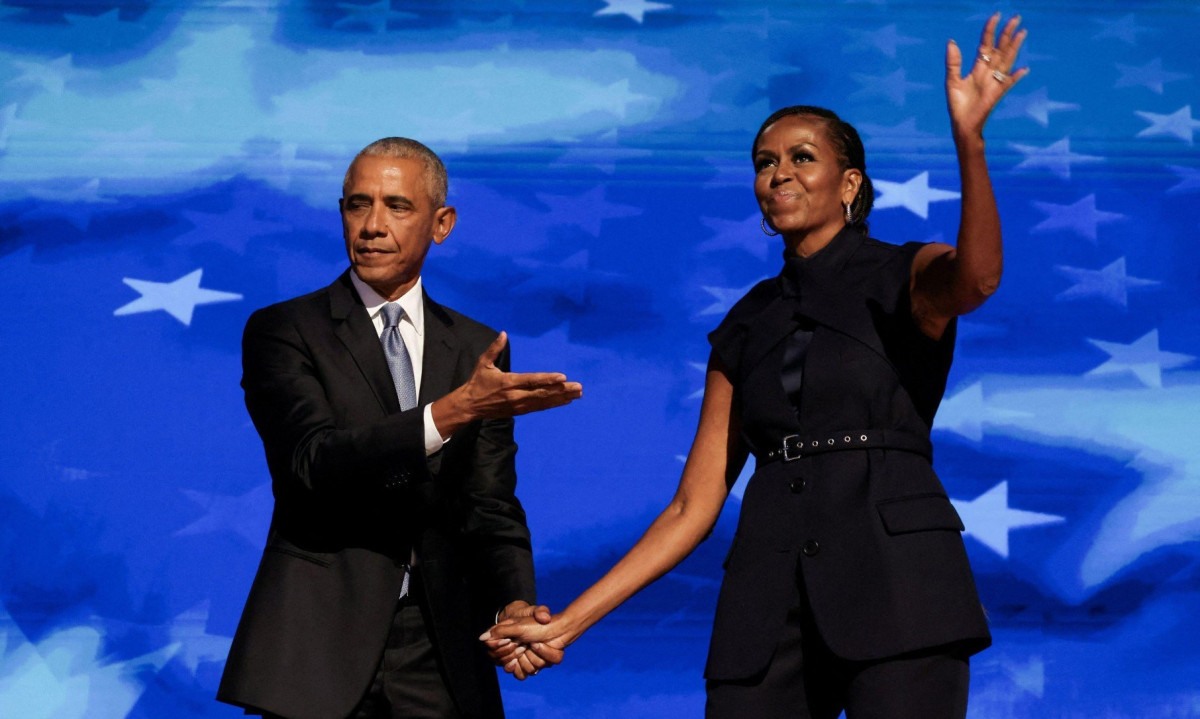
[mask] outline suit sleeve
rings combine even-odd
[[[474,440],[472,463],[463,486],[463,496],[468,510],[465,516],[465,534],[476,550],[477,571],[483,575],[483,585],[492,592],[490,607],[492,611],[520,598],[533,604],[536,599],[530,535],[526,522],[526,514],[515,493],[516,483],[515,457],[517,449],[513,434],[514,422],[512,418],[481,421]],[[495,363],[505,373],[510,370],[510,355],[507,346]]]
[[[328,384],[336,380],[328,376],[334,369],[319,361],[293,317],[272,307],[256,312],[248,319],[243,338],[243,386],[248,412],[263,441],[276,491],[327,493],[341,493],[415,480],[427,475],[423,434],[423,418],[420,408],[385,416],[347,419],[336,417],[330,395],[338,390]]]

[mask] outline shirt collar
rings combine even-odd
[[[412,288],[395,301],[401,306],[419,336],[423,336],[424,310],[422,281],[419,276]],[[374,321],[384,305],[389,302],[362,280],[352,268],[350,278],[362,301],[370,318]]]

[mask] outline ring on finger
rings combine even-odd
[[[986,64],[990,64],[992,59],[990,54],[980,51],[978,55],[978,59]]]
[[[997,82],[1004,83],[1008,81],[1010,76],[1004,73],[999,70],[993,70],[991,75]]]

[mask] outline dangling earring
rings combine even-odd
[[[776,231],[772,231],[767,225],[765,216],[764,215],[760,221],[760,225],[765,235],[772,236],[776,236],[780,234],[780,233]]]
[[[854,223],[854,218],[850,203],[843,203],[844,207],[844,212],[846,224],[851,225]]]

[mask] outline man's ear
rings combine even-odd
[[[441,244],[449,235],[455,226],[457,218],[457,213],[455,208],[451,206],[444,206],[435,210],[433,241],[437,244]]]

